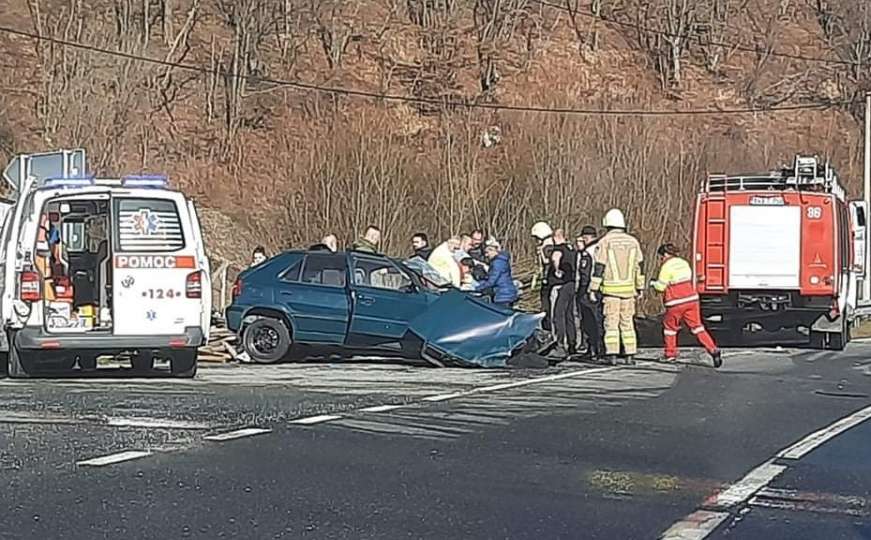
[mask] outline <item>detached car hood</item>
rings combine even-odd
[[[422,357],[432,362],[445,365],[468,365],[482,367],[507,367],[509,359],[515,354],[529,350],[536,352],[540,347],[538,332],[544,314],[528,314],[482,302],[464,293],[457,291],[449,291],[442,294],[422,313],[410,321],[409,331],[423,341]]]

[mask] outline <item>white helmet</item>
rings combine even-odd
[[[623,213],[620,209],[614,208],[607,212],[603,220],[603,226],[607,228],[612,228],[625,229],[626,227],[625,219]]]
[[[531,231],[531,235],[539,240],[544,240],[552,236],[553,232],[552,228],[545,222],[538,222],[533,225]]]

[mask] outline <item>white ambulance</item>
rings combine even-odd
[[[211,309],[211,289],[208,261],[194,204],[181,193],[168,188],[165,176],[135,176],[107,179],[84,176],[85,156],[82,150],[63,150],[58,152],[16,156],[4,173],[15,197],[0,204],[3,225],[0,243],[0,282],[3,288],[0,311],[4,332],[0,335],[0,374],[22,377],[75,369],[96,370],[98,357],[111,356],[129,362],[134,371],[153,371],[156,359],[169,361],[172,376],[193,377],[197,369],[197,349],[208,340]]]

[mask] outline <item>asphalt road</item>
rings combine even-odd
[[[478,371],[367,363],[202,367],[197,380],[133,379],[116,372],[99,379],[0,381],[0,538],[618,538],[871,538],[871,450],[871,344],[854,344],[844,353],[761,350],[729,352],[720,372],[691,361],[678,367],[646,362],[634,367],[607,368],[574,364],[543,371]]]

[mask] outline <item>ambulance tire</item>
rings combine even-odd
[[[194,378],[197,372],[197,363],[198,349],[194,348],[193,349],[173,350],[169,352],[168,356],[170,360],[171,376],[178,378]]]
[[[131,357],[131,366],[133,371],[141,373],[151,372],[154,368],[155,359],[153,355],[149,353],[145,354],[136,354]]]
[[[244,329],[242,341],[245,352],[257,363],[264,364],[273,364],[286,358],[292,345],[292,340],[289,329],[281,320],[265,317],[256,320]]]
[[[7,364],[8,376],[12,378],[26,378],[30,376],[29,372],[25,367],[24,362],[18,350],[15,346],[11,346],[9,351]]]

